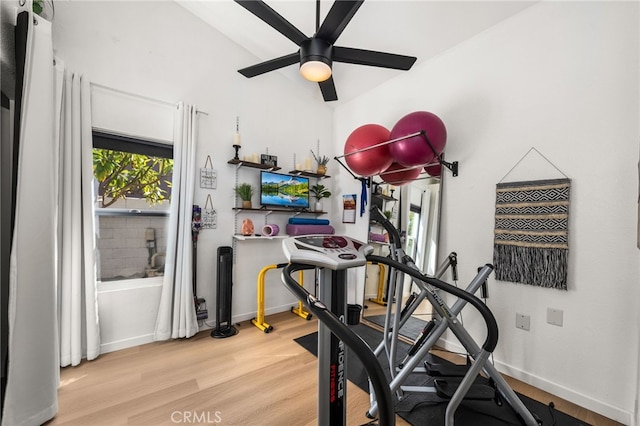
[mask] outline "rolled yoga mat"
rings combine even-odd
[[[334,228],[330,225],[297,225],[287,224],[286,229],[287,234],[291,236],[305,235],[314,234],[334,234],[335,232]]]
[[[330,223],[329,219],[325,219],[305,218],[294,217],[289,219],[288,223],[294,225],[329,225]]]
[[[279,231],[279,226],[276,224],[266,224],[262,229],[262,235],[265,236],[274,236],[278,235]]]

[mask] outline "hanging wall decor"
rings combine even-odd
[[[495,275],[498,280],[566,290],[567,286],[568,232],[569,197],[571,183],[570,179],[554,179],[504,183],[497,184],[496,197],[494,252]]]
[[[207,196],[204,208],[202,211],[202,229],[213,229],[217,228],[217,211],[213,207],[212,199],[210,195]]]
[[[203,168],[200,169],[200,188],[211,189],[216,189],[217,185],[217,171],[213,168],[212,163],[211,157],[208,155]]]

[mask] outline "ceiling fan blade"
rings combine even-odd
[[[333,62],[338,62],[356,64],[395,69],[408,71],[416,61],[416,57],[359,49],[333,46]]]
[[[364,1],[365,0],[358,0],[350,1],[335,1],[322,24],[314,37],[320,38],[326,41],[330,44],[334,44],[347,25],[355,14]]]
[[[265,73],[291,65],[299,62],[300,58],[299,52],[287,55],[267,61],[248,67],[238,70],[238,72],[248,78],[254,77]]]
[[[322,82],[318,83],[323,96],[325,102],[338,100],[334,82],[332,76],[330,78]]]
[[[264,2],[260,0],[236,0],[234,1],[240,5],[263,21],[299,46],[308,37]]]

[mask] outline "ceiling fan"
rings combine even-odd
[[[365,0],[339,0],[335,1],[321,25],[319,21],[320,9],[320,0],[316,0],[316,33],[311,37],[307,36],[269,6],[261,0],[235,0],[236,2],[296,44],[300,48],[297,52],[267,61],[239,70],[242,75],[249,78],[282,68],[300,62],[300,73],[308,80],[318,82],[325,101],[334,101],[338,99],[332,74],[332,62],[338,62],[379,67],[402,70],[409,70],[417,59],[416,57],[345,47],[333,46],[336,41],[364,1]]]

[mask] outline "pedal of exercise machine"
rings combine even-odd
[[[434,386],[439,397],[445,399],[451,399],[462,381],[462,378],[446,377],[448,378],[439,378],[434,380]],[[494,399],[495,395],[495,389],[488,385],[477,383],[473,383],[463,398],[466,400],[484,400],[488,401]]]
[[[439,397],[446,399],[451,399],[463,378],[469,370],[469,365],[442,364],[425,361],[424,364],[426,372],[429,376],[434,377],[434,386]],[[495,389],[491,385],[480,383],[483,378],[478,378],[465,395],[464,399],[475,400],[490,400],[495,398]]]
[[[465,376],[469,368],[468,364],[466,365],[446,364],[432,363],[428,361],[424,361],[424,366],[427,374],[432,377],[461,377]]]

